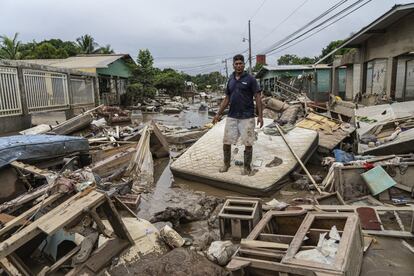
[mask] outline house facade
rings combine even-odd
[[[136,65],[132,58],[126,54],[91,54],[89,55],[80,55],[63,59],[24,60],[26,62],[68,69],[73,69],[89,73],[96,74],[98,78],[99,92],[99,98],[101,104],[111,105],[120,103],[120,96],[126,92],[126,88],[128,83],[128,79],[132,76],[132,66]]]
[[[400,101],[414,100],[414,4],[407,4],[405,5],[396,5],[389,11],[344,41],[343,46],[352,49],[346,54],[336,58],[333,64],[333,87],[337,87],[336,84],[339,80],[338,68],[346,67],[346,83],[345,100],[357,100],[363,104],[367,105],[371,105],[379,103],[385,100]],[[340,91],[334,90],[334,94],[340,95]]]

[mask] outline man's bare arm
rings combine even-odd
[[[213,120],[213,124],[217,123],[219,120],[222,114],[226,108],[229,104],[230,101],[228,96],[226,94],[226,96],[222,102],[220,106],[219,110],[215,116],[214,116]]]

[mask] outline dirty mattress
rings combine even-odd
[[[87,152],[89,148],[88,140],[84,138],[79,137],[56,135],[15,135],[17,136],[0,137],[0,168],[16,160],[20,161],[43,160],[50,159],[76,152]]]
[[[180,177],[197,181],[227,189],[251,195],[262,195],[268,191],[278,189],[286,180],[288,175],[298,164],[295,158],[289,150],[281,136],[270,136],[263,133],[263,131],[256,129],[258,133],[256,142],[253,148],[253,168],[258,171],[252,176],[241,175],[243,167],[234,164],[243,161],[244,146],[232,146],[232,157],[231,166],[228,172],[220,174],[219,169],[223,165],[222,141],[224,132],[225,120],[222,120],[203,136],[171,165],[171,169],[174,175]],[[297,154],[303,160],[308,159],[315,150],[318,144],[318,136],[317,131],[296,127],[285,135],[289,143]],[[269,119],[264,119],[265,126],[273,122]],[[272,162],[276,158],[280,158],[283,162]]]

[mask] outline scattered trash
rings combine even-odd
[[[170,226],[166,225],[160,230],[160,234],[164,241],[172,248],[176,248],[181,247],[185,244],[185,240],[173,229]]]
[[[230,241],[216,241],[212,242],[206,254],[207,258],[211,261],[223,266],[227,264],[230,260],[232,255],[234,254],[237,249],[237,245],[235,245]]]

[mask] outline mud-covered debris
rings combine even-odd
[[[172,248],[178,248],[183,246],[185,242],[185,241],[176,231],[169,226],[167,225],[166,225],[161,229],[160,234],[163,240]]]
[[[156,257],[146,258],[132,264],[127,264],[127,266],[119,266],[109,271],[110,275],[117,276],[131,275],[150,276],[162,276],[166,275],[173,276],[180,276],[184,275],[201,276],[212,275],[223,276],[228,274],[223,268],[211,262],[205,257],[192,250],[184,248],[177,248],[160,257]]]
[[[154,217],[149,222],[153,223],[161,221],[167,221],[171,222],[174,227],[176,227],[181,223],[186,223],[197,220],[197,218],[191,213],[187,210],[179,207],[167,207],[165,210],[154,214]]]
[[[209,260],[223,266],[227,264],[230,260],[232,256],[235,252],[237,250],[237,246],[235,245],[230,241],[216,241],[212,242],[208,250],[206,255]]]

